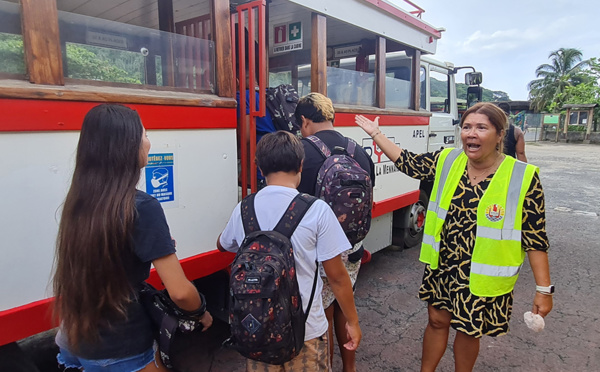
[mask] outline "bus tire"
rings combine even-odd
[[[421,190],[420,192],[419,199],[416,203],[409,207],[406,219],[406,227],[402,229],[402,238],[405,249],[414,247],[418,245],[422,242],[425,224],[425,218],[429,199],[425,191]]]

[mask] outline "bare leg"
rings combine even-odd
[[[346,349],[343,345],[349,341],[347,337],[347,332],[345,326],[347,321],[341,309],[335,300],[332,306],[334,309],[334,324],[336,336],[342,359],[343,367],[343,372],[356,372],[355,355],[355,351]]]
[[[156,351],[155,356],[155,361],[149,364],[144,368],[139,371],[141,372],[170,372],[170,370],[165,367],[162,362],[158,351]]]
[[[422,354],[421,372],[434,372],[446,349],[449,333],[450,322],[452,314],[448,311],[435,309],[432,305],[428,305],[428,310],[429,320],[424,335]]]
[[[334,342],[333,336],[334,334],[333,328],[334,318],[334,306],[333,304],[326,308],[325,310],[325,314],[328,321],[328,338],[329,342],[328,343],[330,356],[329,360],[331,364],[332,367],[333,365]]]
[[[477,359],[480,347],[480,338],[475,338],[457,330],[454,342],[455,370],[457,372],[471,372]]]

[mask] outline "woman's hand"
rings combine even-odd
[[[347,322],[345,326],[346,329],[348,342],[343,345],[346,349],[352,351],[357,349],[359,345],[362,338],[362,332],[358,323],[351,325]]]
[[[552,310],[553,304],[553,296],[540,293],[537,291],[534,299],[532,313],[542,315],[540,316],[544,317]]]
[[[379,117],[376,117],[374,121],[372,121],[362,115],[357,115],[356,114],[355,119],[356,124],[364,130],[371,137],[379,131]]]

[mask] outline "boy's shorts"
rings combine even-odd
[[[304,345],[299,355],[282,365],[273,365],[249,359],[247,361],[246,372],[302,372],[306,371],[317,372],[331,372],[327,334],[324,335],[304,342]]]
[[[150,349],[140,354],[128,357],[116,359],[103,359],[93,360],[80,358],[72,354],[68,350],[61,348],[57,358],[58,363],[66,368],[73,368],[82,369],[86,372],[136,372],[141,370],[151,363],[155,361],[155,348],[151,347]]]

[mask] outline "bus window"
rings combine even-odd
[[[424,110],[426,110],[427,109],[426,104],[426,71],[425,67],[421,66],[420,69],[420,108]]]
[[[332,67],[327,67],[327,92],[333,103],[353,105],[370,106],[374,106],[375,102],[375,74],[361,71],[354,71],[349,69]]]
[[[291,71],[282,71],[280,72],[269,72],[268,83],[269,87],[274,87],[283,84],[292,84],[292,76]]]
[[[450,104],[448,84],[448,75],[434,70],[430,68],[430,111],[435,112],[450,113]]]
[[[0,1],[0,62],[0,73],[17,74],[25,76],[26,71],[24,59],[23,39],[21,33],[20,11],[19,4]]]
[[[298,65],[298,76],[297,89],[298,93],[301,97],[311,92],[311,65],[309,64]]]
[[[215,82],[214,45],[210,38],[210,5],[209,0],[198,1],[193,7],[187,8],[179,1],[173,1],[176,33],[158,31],[158,5],[156,1],[149,2],[142,8],[133,5],[131,0],[100,14],[94,14],[92,5],[88,6],[88,2],[80,0],[78,5],[73,0],[62,7],[59,2],[59,23],[64,60],[63,66],[65,77],[107,82],[159,86],[171,86],[206,92],[214,92]],[[126,12],[127,5],[136,11]]]
[[[412,60],[403,52],[392,52],[386,54],[386,107],[390,108],[409,109],[411,102],[411,66]]]
[[[374,72],[375,50],[375,34],[361,29],[349,23],[330,17],[327,21],[327,42],[328,56],[327,79],[327,95],[335,103],[340,104],[366,106],[375,106],[375,84],[376,80]]]

